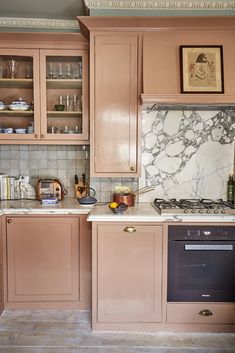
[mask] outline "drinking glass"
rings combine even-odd
[[[9,61],[9,74],[10,78],[14,79],[16,76],[18,65],[17,61],[13,59]]]
[[[63,79],[64,77],[64,73],[63,64],[62,63],[58,63],[57,66],[57,75],[59,79]]]
[[[65,72],[66,79],[71,79],[72,77],[73,76],[71,63],[66,63]]]

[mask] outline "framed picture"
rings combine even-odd
[[[206,46],[180,46],[180,63],[181,85],[181,93],[224,93],[223,68],[223,46]]]

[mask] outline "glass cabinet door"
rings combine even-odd
[[[10,142],[12,140],[35,140],[39,139],[40,119],[39,77],[39,50],[15,49],[1,49],[0,52],[0,143]]]
[[[88,140],[87,93],[87,52],[82,50],[40,50],[41,79],[41,139],[65,141],[72,141],[76,143]]]

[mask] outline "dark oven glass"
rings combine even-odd
[[[169,236],[168,247],[168,302],[183,302],[194,301],[198,302],[202,301],[205,302],[209,301],[214,302],[235,302],[235,233],[233,240],[188,240],[184,239],[180,240],[171,240]]]

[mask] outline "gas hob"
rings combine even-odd
[[[215,200],[207,199],[180,199],[178,200],[174,198],[168,200],[156,198],[153,203],[154,206],[158,213],[162,215],[167,214],[192,214],[199,215],[203,214],[207,215],[211,214],[220,215],[224,214],[235,215],[235,205],[230,202],[226,201],[222,199]]]

